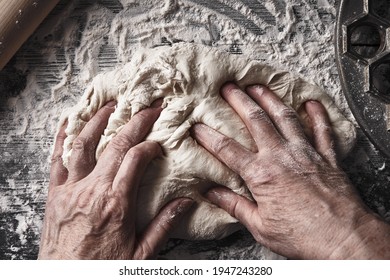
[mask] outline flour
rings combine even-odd
[[[335,0],[273,0],[263,1],[241,0],[220,0],[216,1],[198,0],[164,1],[140,0],[82,0],[78,1],[62,1],[54,13],[50,16],[17,54],[12,65],[26,76],[26,88],[19,94],[9,95],[2,93],[7,99],[0,102],[2,121],[8,129],[0,138],[5,147],[1,157],[4,173],[2,178],[14,180],[12,184],[4,179],[1,188],[1,211],[5,213],[1,228],[9,238],[5,246],[12,249],[2,249],[4,258],[32,258],[36,256],[47,189],[50,161],[50,151],[60,115],[63,109],[75,105],[95,75],[122,65],[131,60],[135,50],[141,47],[152,47],[158,45],[167,45],[180,40],[213,46],[235,54],[243,54],[281,69],[292,71],[324,89],[348,118],[354,121],[342,94],[335,62],[333,45],[335,16]],[[236,252],[227,250],[222,254],[214,251],[212,258],[234,258]],[[274,255],[255,250],[258,255],[239,255],[244,258],[274,258]],[[171,257],[180,254],[180,245],[174,242],[176,250],[165,253]],[[202,244],[201,251],[213,250],[214,244]],[[31,218],[24,220],[17,216],[16,211],[21,211]],[[381,203],[381,213],[385,213],[387,208]],[[13,224],[20,228],[16,234]],[[362,176],[359,169],[355,177]],[[22,240],[24,245],[14,240]]]

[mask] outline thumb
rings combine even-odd
[[[171,232],[179,223],[194,203],[193,199],[187,198],[178,198],[168,203],[151,222],[147,227],[139,240],[138,245],[135,251],[134,255],[134,259],[148,259],[152,258],[157,254],[168,239]]]
[[[225,187],[218,186],[218,187],[213,188],[206,193],[205,196],[210,202],[216,205],[221,208],[227,212],[233,217],[240,221],[251,233],[255,239],[259,242],[262,240],[260,232],[261,232],[261,225],[262,225],[258,210],[258,207],[256,203],[244,197],[237,194],[229,189]]]

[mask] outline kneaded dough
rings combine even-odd
[[[67,136],[64,146],[63,160],[66,167],[72,151],[72,143],[90,118],[109,100],[118,100],[117,108],[110,118],[106,129],[97,148],[96,157],[97,159],[106,146],[135,113],[148,106],[156,99],[164,98],[163,109],[160,117],[153,127],[146,139],[158,142],[162,146],[165,156],[150,163],[139,189],[136,226],[138,231],[142,231],[164,205],[171,200],[178,197],[190,197],[198,202],[180,225],[172,232],[172,237],[188,239],[220,239],[240,228],[238,222],[227,213],[207,202],[201,194],[214,183],[226,186],[239,194],[251,197],[241,178],[220,162],[190,137],[189,128],[196,123],[203,123],[234,139],[249,149],[254,144],[247,129],[233,109],[221,98],[219,93],[222,85],[228,81],[233,81],[243,89],[250,84],[264,84],[282,98],[283,102],[296,110],[307,100],[319,100],[328,111],[340,151],[344,155],[352,148],[355,138],[355,127],[339,111],[328,96],[319,88],[285,71],[279,71],[243,56],[233,55],[210,47],[188,43],[178,43],[171,46],[164,46],[152,49],[142,49],[137,52],[129,63],[110,72],[97,75],[87,89],[78,104],[65,112],[64,121],[68,119]]]

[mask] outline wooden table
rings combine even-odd
[[[75,24],[82,31],[90,20],[88,16],[96,9],[109,9],[114,17],[124,9],[118,0],[103,0],[97,1],[83,0],[79,1],[61,1],[56,8],[0,74],[0,259],[35,259],[37,255],[40,233],[44,212],[49,173],[49,157],[55,131],[61,108],[74,104],[82,91],[81,83],[78,79],[81,69],[72,53],[77,47],[77,41],[66,41],[65,27]],[[344,163],[347,172],[369,206],[390,220],[390,192],[389,188],[390,172],[388,162],[376,150],[359,130],[358,137],[358,145]],[[160,254],[160,258],[212,259],[257,258],[277,258],[255,242],[245,230],[219,241],[195,241],[171,240]],[[238,16],[233,6],[227,6],[217,1],[187,0],[186,4],[214,11],[216,16],[230,17],[233,22],[244,20],[246,25],[259,31],[251,22]],[[118,63],[115,46],[108,42],[102,47],[98,57],[99,72],[110,69]],[[273,24],[279,19],[270,16],[270,12],[264,6],[259,8],[258,15]],[[296,8],[302,7],[316,11],[317,1],[301,2]],[[322,11],[322,19],[330,19],[326,24],[332,21],[332,15]],[[301,14],[299,9],[292,9],[299,22]],[[239,53],[237,45],[232,45],[229,51]],[[255,1],[240,1],[250,7]],[[218,36],[214,34],[217,41]]]

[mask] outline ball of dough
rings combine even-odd
[[[186,43],[179,43],[172,46],[164,46],[152,49],[142,49],[137,52],[129,63],[110,72],[98,75],[87,89],[78,104],[65,112],[64,121],[68,119],[67,138],[65,142],[63,159],[66,167],[72,150],[72,143],[90,118],[109,100],[116,100],[118,104],[99,143],[96,154],[97,159],[109,142],[131,118],[135,113],[148,106],[156,99],[164,98],[164,109],[146,139],[160,143],[164,151],[164,157],[154,160],[149,166],[140,186],[137,202],[137,230],[141,232],[165,204],[176,197],[190,197],[198,202],[196,206],[173,233],[172,237],[188,239],[219,239],[240,228],[238,222],[224,211],[210,204],[201,194],[211,186],[217,184],[226,186],[239,194],[250,197],[250,193],[240,177],[215,158],[195,141],[189,134],[190,127],[196,123],[203,123],[234,139],[251,150],[254,144],[246,127],[236,113],[221,97],[219,93],[222,85],[228,81],[233,81],[243,88],[252,84],[266,85],[286,103],[297,111],[306,100],[319,100],[328,111],[340,151],[344,156],[353,146],[355,138],[355,127],[341,114],[332,101],[321,89],[285,71],[280,71],[256,61],[252,61],[243,56],[233,55],[210,47]]]

